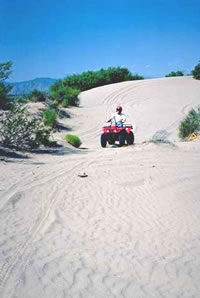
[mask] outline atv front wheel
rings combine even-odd
[[[101,133],[101,141],[100,139],[101,143],[101,145],[104,149],[106,147],[107,141],[107,135],[103,133],[102,135]]]
[[[134,141],[134,135],[132,131],[130,131],[127,135],[126,140],[127,138],[127,144],[129,145],[133,145]]]

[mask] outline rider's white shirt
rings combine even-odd
[[[124,123],[126,120],[126,118],[124,114],[122,112],[120,115],[116,112],[111,115],[111,120],[112,122],[116,122],[116,123],[120,122]]]

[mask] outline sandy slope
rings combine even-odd
[[[77,150],[73,153],[52,155],[35,155],[28,159],[9,162],[0,162],[0,296],[7,298],[52,297],[138,297],[199,297],[200,289],[200,192],[199,188],[200,176],[200,142],[180,143],[177,138],[177,128],[180,121],[190,108],[199,104],[200,82],[188,77],[127,82],[103,87],[84,92],[81,97],[81,108],[72,109],[70,113],[76,116],[66,121],[74,128],[73,132],[81,137],[85,150]],[[135,124],[136,146],[102,149],[99,144],[99,134],[104,121],[114,109],[117,104],[122,104],[129,122]],[[174,144],[164,144],[142,143],[151,138],[158,130],[162,130],[164,134]],[[77,175],[84,171],[88,173],[88,178],[81,178]]]

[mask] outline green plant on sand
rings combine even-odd
[[[81,142],[80,138],[77,136],[69,134],[66,134],[64,137],[64,138],[68,143],[77,148],[79,148],[82,143]]]
[[[50,127],[53,128],[56,126],[56,120],[58,116],[58,115],[55,109],[52,109],[50,108],[43,111],[43,120],[45,125]]]
[[[200,80],[200,60],[198,64],[197,64],[192,72],[194,78]]]
[[[184,76],[184,73],[183,72],[179,70],[179,71],[174,72],[173,70],[171,73],[170,73],[164,76],[167,77],[175,77]]]
[[[28,113],[25,107],[20,105],[13,105],[11,110],[4,113],[0,120],[1,129],[0,132],[0,143],[3,147],[10,148],[18,150],[28,150],[36,148],[40,145],[50,145],[51,143],[49,139],[51,132],[51,128],[45,127],[43,122],[40,117],[32,116]]]
[[[200,107],[196,110],[194,109],[190,110],[188,114],[182,122],[180,123],[179,128],[179,135],[180,139],[184,140],[185,139],[191,134],[193,133],[198,134],[200,133]]]

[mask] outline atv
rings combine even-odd
[[[114,145],[117,140],[119,142],[119,146],[122,147],[126,141],[128,145],[133,145],[134,141],[134,135],[132,131],[133,127],[131,124],[115,123],[116,124],[107,125],[102,127],[102,132],[100,140],[101,144],[102,147],[105,148],[107,144]]]

